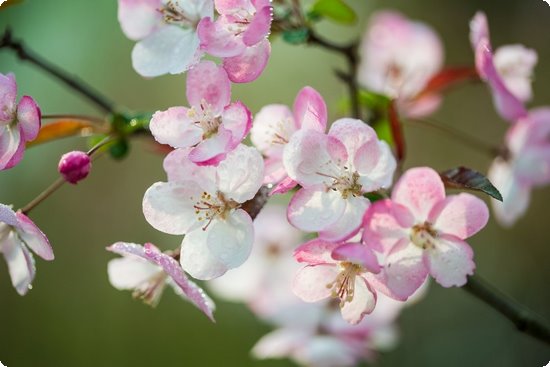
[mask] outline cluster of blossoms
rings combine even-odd
[[[272,16],[272,8],[269,0],[119,0],[118,17],[122,29],[127,37],[137,42],[132,52],[133,66],[138,73],[146,77],[154,77],[165,74],[178,74],[194,68],[205,54],[221,58],[223,67],[232,81],[238,83],[245,83],[255,80],[263,71],[269,58],[271,48],[267,37],[270,31]],[[215,19],[214,8],[218,14]]]
[[[231,102],[231,84],[253,81],[263,72],[270,54],[269,35],[273,10],[269,0],[119,0],[119,21],[126,36],[137,41],[131,56],[135,70],[146,77],[187,72],[186,95],[189,107],[174,107],[154,113],[148,126],[156,142],[171,147],[163,163],[167,181],[153,183],[143,196],[142,209],[147,222],[160,232],[183,237],[177,250],[161,251],[154,244],[115,243],[106,249],[122,257],[111,260],[108,267],[109,280],[116,289],[133,290],[133,296],[156,306],[167,284],[213,321],[214,302],[189,277],[208,281],[212,291],[221,297],[246,303],[257,316],[279,328],[261,339],[252,351],[258,358],[289,357],[302,364],[316,366],[352,366],[359,361],[375,359],[376,351],[393,346],[397,336],[395,322],[402,308],[421,296],[429,275],[443,287],[463,286],[474,272],[473,250],[466,240],[484,228],[490,216],[485,202],[469,193],[447,195],[441,174],[426,166],[401,171],[394,182],[398,165],[389,144],[379,138],[375,130],[360,119],[340,118],[329,125],[327,104],[312,86],[299,90],[292,109],[282,104],[265,105],[254,117],[242,101]],[[505,224],[511,224],[527,209],[531,188],[550,183],[550,107],[527,111],[524,105],[532,96],[530,79],[538,54],[520,45],[502,46],[493,54],[485,15],[479,12],[470,23],[477,75],[489,85],[498,114],[512,125],[505,138],[505,146],[489,170],[489,177],[503,194],[504,203],[494,202],[496,217]],[[434,31],[422,23],[410,21],[398,13],[385,11],[374,15],[361,46],[358,82],[363,88],[390,98],[403,118],[419,118],[435,112],[442,100],[442,93],[432,83],[443,71],[443,45]],[[25,214],[0,203],[0,252],[4,255],[14,287],[22,296],[30,288],[35,272],[31,250],[47,261],[54,257],[47,238]],[[0,74],[0,169],[10,168],[21,160],[26,143],[36,138],[40,130],[40,109],[27,95],[16,104],[17,91],[14,76]],[[67,182],[76,183],[88,175],[91,165],[90,153],[72,152],[63,156],[57,169]],[[288,195],[288,206],[267,206],[257,217],[246,209],[248,204],[263,193],[262,186],[272,195]],[[221,58],[221,63],[202,59],[205,54]],[[249,133],[253,147],[243,144]],[[306,242],[303,233],[313,234]]]

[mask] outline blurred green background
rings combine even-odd
[[[290,366],[288,361],[256,361],[249,357],[249,349],[270,328],[256,320],[244,307],[218,301],[217,324],[213,324],[169,291],[155,311],[110,286],[105,268],[112,255],[103,248],[116,241],[153,242],[164,248],[176,248],[182,238],[158,233],[147,224],[141,213],[141,197],[149,185],[164,178],[161,155],[151,153],[147,145],[137,140],[126,160],[119,162],[104,158],[95,163],[90,177],[76,186],[66,185],[32,213],[31,217],[49,237],[57,256],[53,263],[37,260],[38,271],[33,290],[22,298],[12,289],[4,261],[0,262],[0,360],[9,367],[46,366]],[[129,59],[133,43],[125,38],[117,24],[115,0],[26,0],[21,4],[0,11],[0,30],[7,25],[36,52],[93,85],[122,106],[143,111],[163,109],[176,105],[185,105],[184,76],[170,76],[147,80],[134,73]],[[380,357],[375,366],[544,366],[550,359],[550,348],[514,330],[512,324],[461,289],[443,289],[435,284],[422,302],[406,310],[401,319],[402,341],[397,349]],[[520,42],[539,51],[533,106],[550,104],[550,7],[541,0],[491,1],[421,0],[348,0],[360,17],[356,27],[337,26],[322,22],[318,31],[331,40],[345,42],[359,35],[373,9],[393,8],[432,25],[445,41],[447,64],[472,64],[472,54],[468,40],[468,22],[478,8],[487,11],[494,46]],[[550,188],[535,191],[529,213],[511,230],[503,229],[493,222],[470,242],[475,250],[478,274],[550,320],[550,245],[548,241]],[[290,46],[276,38],[269,66],[260,79],[253,84],[234,86],[234,97],[243,100],[254,113],[265,104],[277,102],[291,104],[298,89],[311,84],[325,96],[333,119],[338,113],[337,104],[346,91],[333,75],[332,68],[345,65],[340,57],[314,47]],[[59,156],[70,149],[85,149],[85,139],[76,138],[30,149],[19,167],[0,173],[0,202],[21,207],[57,177],[56,167]],[[495,113],[488,93],[484,85],[469,85],[450,93],[434,119],[498,145],[506,126]],[[19,62],[10,51],[0,49],[0,73],[15,72],[21,93],[35,97],[45,114],[74,113],[99,115],[88,103],[30,64]],[[490,158],[470,150],[452,138],[424,128],[406,127],[409,154],[406,166],[429,165],[441,170],[461,164],[486,172]]]

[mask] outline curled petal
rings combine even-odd
[[[35,267],[34,260],[30,252],[18,239],[16,235],[13,231],[10,231],[8,235],[3,239],[1,249],[8,267],[8,269],[13,286],[20,295],[25,295],[28,291],[35,275]]]
[[[333,137],[337,138],[345,147],[351,159],[354,159],[358,151],[363,145],[368,144],[376,146],[378,141],[376,133],[372,128],[360,120],[348,118],[343,118],[334,122],[331,127],[328,134]]]
[[[192,146],[198,144],[202,139],[203,130],[193,122],[189,117],[189,109],[182,107],[172,107],[165,111],[157,111],[151,119],[149,127],[156,141],[162,144],[167,144],[176,148],[183,148]]]
[[[427,167],[420,167],[407,170],[396,184],[392,193],[392,200],[408,208],[414,216],[417,222],[421,222],[428,219],[428,215],[431,210],[437,203],[445,198],[445,192],[443,183],[438,173],[432,169]]]
[[[436,205],[432,210],[429,217],[430,222],[433,223],[435,228],[444,233],[453,235],[461,239],[467,238],[473,235],[483,228],[487,223],[489,218],[489,214],[487,206],[482,200],[468,193],[463,193],[450,196]]]
[[[199,200],[203,190],[194,181],[183,181],[181,182],[158,182],[152,185],[146,192],[143,199],[143,212],[146,219],[155,229],[169,234],[180,235],[188,232],[198,226],[197,217],[194,206]]]
[[[121,249],[122,245],[133,245],[142,249],[142,246],[135,244],[131,244],[117,243],[107,248],[108,251],[114,252],[123,255],[123,257],[110,260],[108,264],[108,274],[109,280],[112,286],[119,290],[131,290],[136,288],[160,272],[161,269],[144,258],[144,251],[142,250],[140,255],[130,254]]]
[[[270,42],[266,39],[265,39],[251,47],[247,47],[246,49],[235,56],[224,58],[223,65],[228,74],[230,80],[235,83],[246,83],[254,81],[260,76],[267,65],[270,56],[271,50]]]
[[[6,75],[0,74],[0,122],[10,122],[14,118],[14,114],[16,109],[17,87],[14,75],[10,73]]]
[[[191,161],[196,164],[202,166],[218,165],[221,161],[225,159],[227,153],[230,149],[232,136],[230,131],[224,129],[223,126],[220,126],[217,133],[199,143],[196,147],[192,148],[188,156]]]
[[[25,146],[21,138],[19,129],[6,126],[0,126],[0,170],[10,168],[17,164],[21,160],[23,156]]]
[[[484,39],[488,40],[490,37],[489,32],[489,28],[487,18],[485,13],[479,10],[475,15],[470,22],[470,41],[474,49]]]
[[[167,25],[154,32],[136,44],[132,52],[132,61],[134,69],[141,75],[145,77],[154,77],[165,74],[178,74],[187,70],[195,64],[197,60],[196,56],[199,46],[199,40],[196,33],[188,29],[183,29],[174,25]]]
[[[372,250],[366,245],[358,243],[346,243],[335,248],[332,252],[331,257],[336,260],[350,262],[360,265],[372,273],[379,273],[381,269],[376,256]]]
[[[243,34],[243,40],[244,44],[248,46],[252,46],[256,44],[267,37],[270,31],[272,19],[272,6],[266,6],[256,11],[256,13]]]
[[[26,141],[30,141],[34,140],[37,136],[40,129],[41,123],[41,112],[37,104],[31,97],[27,96],[23,96],[20,101],[17,107],[17,118],[21,133],[21,137]]]
[[[533,74],[533,70],[538,60],[538,56],[535,50],[526,48],[525,46],[519,44],[515,45],[508,45],[499,47],[495,52],[494,57],[494,63],[497,70],[501,76],[506,87],[511,93],[523,102],[531,100],[532,96],[532,88],[531,86]]]
[[[183,271],[179,263],[172,257],[159,251],[156,247],[151,244],[145,244],[144,249],[146,258],[153,263],[163,269],[164,272],[169,275],[186,298],[213,321],[213,304],[210,298],[205,294],[203,290],[194,283],[190,281]]]
[[[309,265],[299,270],[296,275],[293,282],[292,287],[293,292],[305,302],[316,302],[331,296],[332,289],[328,285],[336,280],[338,272],[336,265],[322,264],[320,265]]]
[[[467,283],[467,275],[472,275],[475,269],[475,265],[473,261],[473,252],[470,246],[465,242],[451,235],[446,235],[438,237],[434,249],[429,249],[425,255],[425,259],[426,265],[429,269],[430,273],[438,283],[445,287],[462,286]]]
[[[186,83],[186,93],[189,103],[196,109],[200,110],[202,106],[211,109],[211,113],[216,116],[222,113],[225,106],[229,105],[231,98],[231,85],[226,72],[222,67],[217,65],[211,61],[202,61],[188,72]],[[205,101],[208,106],[203,106]]]
[[[351,301],[345,302],[341,309],[342,316],[349,324],[356,325],[361,321],[365,315],[369,314],[374,310],[376,303],[376,293],[371,290],[365,279],[360,276],[355,276],[355,282],[353,298]]]
[[[327,123],[327,106],[322,96],[314,89],[306,85],[298,94],[295,100],[293,109],[294,113],[294,118],[297,124],[297,128],[312,129],[321,132],[325,132]]]
[[[252,125],[252,117],[250,112],[246,106],[242,102],[238,101],[229,105],[223,110],[222,117],[223,128],[231,132],[232,138],[230,146],[232,149],[239,145],[246,136],[250,130]]]
[[[287,193],[298,185],[298,183],[290,178],[290,177],[287,176],[279,182],[272,190],[269,195],[282,194]],[[267,182],[274,182],[269,178],[272,178],[266,175],[266,179],[270,180]],[[286,176],[286,172],[282,172],[285,174]]]
[[[387,199],[378,201],[372,204],[367,211],[364,218],[364,227],[362,241],[375,250],[382,253],[388,253],[393,246],[400,240],[409,236],[408,232],[406,228],[413,225],[413,220],[412,216],[405,207],[399,205],[394,203],[391,200]],[[399,220],[400,216],[404,218],[404,222]],[[403,212],[399,214],[395,213],[398,211]]]
[[[43,232],[25,215],[19,212],[15,214],[18,218],[19,226],[16,230],[20,238],[32,251],[45,260],[50,261],[54,259],[53,251],[47,238]]]

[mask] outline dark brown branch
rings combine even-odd
[[[308,40],[308,43],[317,45],[326,49],[340,54],[346,58],[348,66],[348,71],[346,72],[336,71],[336,75],[347,84],[351,100],[351,112],[354,118],[361,119],[361,114],[357,82],[357,75],[358,59],[357,52],[358,42],[354,42],[346,45],[340,45],[333,43],[318,36],[314,31],[310,29]]]
[[[510,320],[515,325],[518,330],[531,336],[547,344],[550,344],[550,328],[533,312],[493,287],[484,280],[478,276],[473,276],[469,278],[468,283],[462,288],[484,302]]]
[[[21,41],[13,39],[9,28],[4,31],[4,33],[0,41],[0,48],[7,48],[13,50],[17,55],[20,60],[28,61],[37,66],[46,72],[55,77],[80,94],[85,97],[103,111],[107,113],[114,113],[114,104],[97,91],[73,75],[69,74],[55,65],[45,60],[27,48]]]

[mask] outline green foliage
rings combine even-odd
[[[283,40],[291,44],[302,44],[307,42],[309,36],[309,32],[308,28],[304,27],[300,27],[302,28],[286,30],[282,33]]]
[[[310,17],[318,15],[332,20],[339,23],[346,24],[351,24],[355,22],[357,17],[354,10],[350,7],[342,0],[317,0],[313,5],[310,12]]]
[[[493,184],[482,174],[472,169],[471,169],[462,166],[439,173],[446,187],[451,188],[473,190],[482,192],[500,201],[503,200],[502,196]]]

